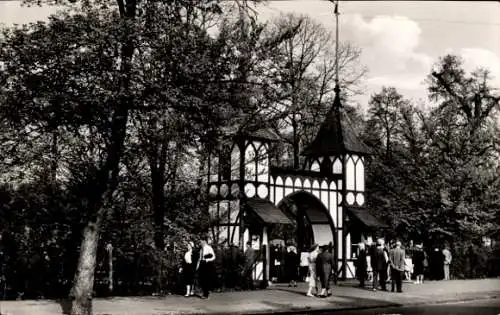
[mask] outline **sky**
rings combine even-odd
[[[425,77],[429,74],[433,64],[441,57],[448,53],[452,53],[462,56],[465,61],[465,69],[471,71],[478,67],[487,67],[495,77],[494,84],[500,88],[500,1],[340,1],[340,41],[349,41],[362,49],[361,61],[369,70],[365,79],[366,93],[356,99],[364,109],[371,95],[381,90],[382,86],[393,86],[406,97],[415,100],[426,99]],[[325,0],[295,0],[293,1],[269,1],[259,9],[259,18],[264,21],[282,13],[294,12],[308,15],[320,22],[333,31],[336,30],[332,3]],[[21,7],[17,1],[0,1],[0,23],[9,26],[15,23],[20,24],[44,19],[55,9],[48,7]]]

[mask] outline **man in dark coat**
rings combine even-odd
[[[391,275],[391,290],[393,293],[396,285],[397,292],[402,292],[402,280],[404,272],[405,260],[405,251],[401,247],[401,242],[397,241],[394,248],[390,250],[389,259],[390,257]]]
[[[359,243],[359,251],[358,256],[356,262],[356,276],[360,283],[359,287],[364,287],[367,274],[367,251],[363,242]]]
[[[318,272],[319,277],[321,282],[322,290],[319,296],[325,297],[330,294],[330,278],[332,273],[332,269],[334,264],[334,258],[333,254],[328,245],[322,246],[322,251],[316,260],[316,264]],[[321,265],[321,267],[317,266]]]
[[[285,273],[286,279],[289,283],[289,287],[292,286],[296,287],[297,285],[298,272],[299,264],[299,257],[294,246],[289,246],[285,255],[284,264]]]
[[[430,255],[430,261],[429,265],[430,269],[431,277],[432,280],[442,280],[444,277],[444,272],[443,268],[444,260],[444,256],[441,250],[437,247],[436,246]]]
[[[387,275],[388,261],[388,257],[387,253],[384,248],[384,243],[383,239],[379,239],[371,257],[371,263],[373,271],[373,290],[376,291],[380,280],[380,285],[383,291],[387,291],[386,286]]]

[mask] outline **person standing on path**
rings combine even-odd
[[[317,244],[313,246],[312,250],[309,255],[309,284],[308,291],[306,295],[310,297],[314,296],[312,293],[313,288],[316,288],[316,294],[318,290],[317,287],[316,261],[319,253],[319,247]]]
[[[303,250],[300,254],[300,275],[301,281],[306,281],[309,267],[309,252],[307,252],[304,248]]]
[[[297,282],[299,263],[299,257],[297,253],[297,249],[293,246],[288,246],[287,248],[287,252],[285,255],[284,264],[285,274],[286,278],[289,283],[289,287],[294,286],[292,287],[297,287]]]
[[[367,274],[367,253],[365,247],[365,243],[362,242],[358,244],[359,248],[359,251],[358,256],[356,262],[355,270],[357,278],[360,282],[359,286],[364,287]]]
[[[193,254],[194,242],[189,241],[187,245],[187,250],[184,255],[183,260],[182,266],[181,270],[185,285],[186,285],[186,297],[194,295],[194,279],[195,269],[193,261]]]
[[[321,272],[319,276],[322,288],[320,295],[321,297],[325,297],[330,295],[330,276],[331,276],[334,263],[334,258],[332,253],[329,249],[329,245],[325,245],[321,254],[321,265],[322,263]]]
[[[390,257],[391,273],[391,292],[395,292],[394,291],[396,285],[397,292],[402,293],[402,280],[405,269],[405,251],[401,247],[401,242],[397,241],[394,248],[390,250],[389,259]]]
[[[450,280],[450,266],[452,258],[451,252],[450,251],[447,245],[445,245],[444,250],[443,248],[442,253],[444,257],[443,269],[444,273],[444,280]]]
[[[205,239],[201,241],[201,247],[199,260],[197,265],[197,269],[199,273],[199,281],[203,292],[202,299],[209,299],[209,292],[213,284],[214,278],[214,269],[213,262],[215,259],[215,254],[213,248],[209,245]]]
[[[383,238],[377,240],[377,245],[372,254],[371,261],[373,272],[373,291],[377,290],[379,282],[382,290],[387,292],[386,285],[387,276],[388,260],[389,260],[387,252],[385,251]]]
[[[441,250],[437,247],[436,246],[430,255],[430,263],[429,263],[431,278],[433,280],[441,280],[444,278],[443,271],[444,260],[444,256]]]
[[[414,265],[414,273],[416,277],[415,285],[416,284],[421,284],[423,283],[424,273],[424,267],[425,253],[423,250],[422,244],[417,244],[413,252],[413,258],[412,258]]]

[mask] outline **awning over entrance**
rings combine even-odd
[[[371,228],[388,228],[389,226],[376,218],[369,213],[368,214],[367,209],[354,207],[347,207],[347,212],[351,219],[357,220],[358,221],[366,227]]]
[[[273,203],[268,200],[257,198],[251,198],[246,200],[246,204],[248,208],[260,218],[264,223],[281,224],[292,224],[292,221],[277,207]]]

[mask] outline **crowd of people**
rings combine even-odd
[[[413,245],[411,241],[408,246],[403,246],[401,241],[392,241],[387,244],[381,237],[374,244],[363,242],[358,244],[357,257],[355,263],[356,277],[359,281],[359,287],[365,287],[366,282],[371,282],[371,289],[387,291],[387,283],[391,283],[391,292],[403,292],[403,282],[415,279],[415,284],[423,284],[425,274],[432,280],[450,280],[450,266],[452,259],[451,252],[447,246],[441,249],[436,247],[428,254],[423,248],[422,244]],[[307,296],[327,297],[331,295],[330,285],[334,277],[336,264],[333,243],[321,246],[315,245],[308,251],[297,252],[296,246],[286,246],[282,254],[277,249],[272,252],[271,270],[276,267],[280,267],[283,261],[281,280],[285,280],[291,286],[297,287],[297,281],[304,281],[308,283]],[[216,253],[206,240],[201,240],[198,252],[193,251],[196,245],[192,242],[188,242],[180,271],[185,285],[185,296],[194,296],[195,276],[202,292],[202,298],[206,299],[217,281],[214,264]],[[255,290],[253,275],[254,268],[259,254],[252,246],[251,242],[247,242],[243,257],[244,261],[240,276],[243,280],[243,289]]]
[[[384,239],[378,239],[375,244],[370,244],[362,243],[358,244],[358,256],[356,262],[356,276],[360,283],[360,287],[364,287],[367,280],[372,282],[372,290],[382,289],[387,292],[386,283],[391,282],[391,291],[402,292],[402,285],[403,281],[410,281],[414,278],[416,284],[422,284],[424,280],[424,275],[428,275],[429,280],[450,280],[450,266],[452,259],[452,255],[447,245],[441,249],[436,246],[430,254],[425,251],[422,244],[418,244],[414,245],[412,241],[404,249],[401,241],[392,241],[385,245]]]
[[[358,244],[357,257],[355,263],[356,277],[359,281],[359,287],[365,287],[365,282],[371,282],[371,289],[387,291],[387,283],[391,283],[391,292],[402,292],[403,281],[411,281],[415,279],[415,284],[423,284],[425,274],[431,280],[450,280],[450,265],[453,257],[447,245],[440,249],[436,247],[428,255],[421,244],[414,245],[411,240],[404,248],[401,241],[392,241],[387,244],[381,237],[374,244],[362,242]],[[331,295],[330,284],[335,273],[335,262],[332,244],[322,246],[314,245],[310,251],[303,251],[298,255],[294,246],[289,246],[284,260],[285,264],[284,268],[286,278],[290,286],[296,286],[297,277],[308,283],[307,296],[314,296],[325,297]]]

